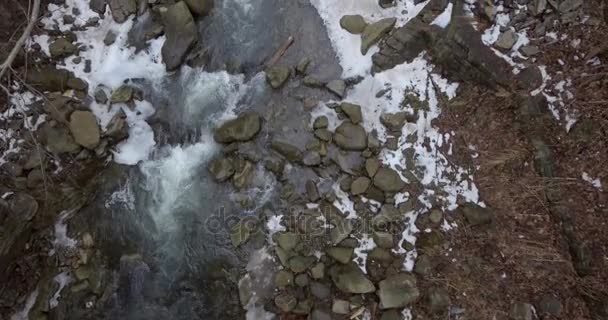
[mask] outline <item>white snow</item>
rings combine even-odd
[[[347,214],[346,219],[357,219],[358,217],[354,208],[354,204],[352,200],[350,200],[349,195],[341,189],[337,181],[332,187],[336,196],[336,200],[332,204],[337,208],[343,213]]]
[[[283,217],[283,215],[274,215],[269,218],[267,223],[266,225],[269,232],[270,239],[273,234],[274,234],[278,232],[286,231],[286,228],[282,225],[281,224]]]
[[[359,244],[354,250],[354,256],[353,260],[359,267],[363,272],[363,273],[367,273],[366,266],[368,252],[375,248],[376,245],[372,237],[365,233],[359,240],[358,238]]]
[[[142,161],[147,160],[150,154],[153,150],[156,144],[154,137],[154,133],[152,129],[145,120],[150,116],[154,114],[154,109],[150,103],[146,101],[139,101],[135,100],[135,110],[131,110],[128,106],[124,105],[121,106],[127,117],[127,122],[129,125],[129,135],[128,139],[120,143],[117,147],[117,151],[113,152],[114,156],[114,161],[121,164],[134,165]]]
[[[419,13],[428,1],[423,2],[415,6],[412,0],[397,0],[396,6],[386,9],[382,9],[379,5],[377,0],[312,0],[311,2],[324,22],[333,47],[337,55],[343,70],[342,78],[346,78],[359,75],[364,75],[369,74],[372,65],[371,60],[371,56],[378,50],[376,46],[372,47],[365,56],[360,52],[361,40],[360,35],[354,35],[341,28],[339,21],[342,16],[358,14],[364,17],[367,22],[372,23],[384,18],[397,17],[397,22],[396,27],[402,26]]]
[[[598,178],[592,178],[587,172],[583,172],[582,175],[582,179],[590,184],[594,187],[601,191],[603,190],[601,180]]]
[[[67,234],[67,228],[66,219],[68,219],[74,211],[70,210],[67,210],[60,213],[59,218],[55,224],[54,228],[55,238],[53,241],[53,248],[49,253],[50,256],[54,255],[55,252],[59,249],[71,249],[75,248],[77,244],[77,240],[70,238]]]
[[[125,185],[121,187],[117,190],[113,192],[104,204],[105,208],[109,209],[113,206],[117,205],[121,205],[126,208],[132,211],[135,210],[135,197],[133,192],[131,188],[130,182],[127,178]]]
[[[452,12],[453,8],[453,4],[450,2],[447,6],[445,10],[439,15],[436,18],[431,24],[432,25],[436,25],[442,28],[446,28],[449,24],[451,20]]]

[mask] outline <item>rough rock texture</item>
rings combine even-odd
[[[100,132],[95,115],[91,112],[87,111],[75,111],[71,114],[69,127],[76,143],[88,149],[93,149],[99,145],[100,139]]]
[[[73,153],[79,150],[80,148],[74,141],[73,137],[69,133],[68,129],[62,126],[52,127],[48,125],[44,125],[36,132],[40,140],[47,148],[50,152],[59,154],[66,153]]]
[[[375,71],[381,71],[390,69],[399,64],[406,62],[410,62],[415,58],[423,51],[429,47],[430,35],[430,27],[419,19],[414,18],[405,25],[395,30],[385,41],[380,44],[380,50],[372,56]]]
[[[353,34],[361,34],[364,30],[367,25],[366,21],[364,19],[361,15],[344,15],[340,20],[340,26],[347,31]]]
[[[374,177],[373,181],[375,186],[381,190],[387,192],[397,192],[401,190],[405,186],[405,182],[401,178],[397,172],[389,168],[380,168]]]
[[[360,106],[355,104],[345,102],[340,105],[341,110],[348,116],[352,123],[357,124],[361,122],[362,122],[363,118]]]
[[[358,125],[348,122],[344,122],[336,128],[334,136],[334,142],[341,148],[345,150],[356,151],[360,151],[364,150],[367,146],[367,135],[364,128]]]
[[[257,113],[251,112],[247,112],[240,115],[235,119],[227,121],[214,131],[214,138],[217,142],[222,143],[242,142],[250,140],[261,130],[261,118]]]
[[[99,14],[104,14],[106,9],[107,4],[107,0],[91,0],[90,5],[91,10]]]
[[[384,280],[380,281],[379,285],[379,289],[377,293],[380,299],[382,309],[398,308],[406,306],[418,300],[420,294],[416,286],[416,280],[414,276],[409,274],[402,273],[394,275],[388,277]]]
[[[197,30],[192,15],[184,2],[180,1],[175,4],[161,10],[161,16],[167,38],[162,48],[162,54],[163,60],[166,65],[167,70],[175,70],[180,66],[188,52],[193,47],[197,40]]]
[[[113,18],[118,23],[122,23],[126,21],[131,14],[135,14],[137,11],[137,4],[136,0],[109,0],[109,4],[111,9]]]
[[[302,151],[297,147],[286,142],[274,139],[271,143],[271,149],[275,151],[284,157],[288,160],[292,162],[299,162],[302,158]]]
[[[351,293],[360,294],[374,292],[375,288],[374,284],[368,279],[358,267],[352,264],[348,264],[343,266],[332,269],[332,279],[337,288],[342,291],[347,293]]]
[[[67,70],[60,69],[50,66],[44,66],[40,68],[33,68],[28,70],[27,77],[27,82],[39,90],[44,91],[64,91],[68,88],[67,84],[70,74]]]
[[[361,54],[365,55],[371,46],[375,44],[393,28],[396,22],[396,18],[385,18],[374,23],[367,25],[364,30],[361,36]]]
[[[275,89],[280,88],[285,82],[289,77],[290,73],[290,69],[286,66],[271,66],[266,71],[266,78],[271,87]]]
[[[75,45],[72,42],[65,38],[61,37],[52,42],[49,46],[49,50],[52,58],[56,58],[54,59],[65,57],[71,55],[75,53],[77,49]]]
[[[225,181],[232,177],[235,171],[232,163],[229,159],[225,158],[216,158],[211,161],[208,166],[208,170],[216,181],[221,182]]]
[[[214,2],[213,0],[185,0],[185,1],[189,8],[192,13],[199,16],[205,16],[209,14],[213,8]]]

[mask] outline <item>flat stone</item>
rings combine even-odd
[[[563,0],[559,5],[558,9],[562,14],[570,12],[575,10],[582,6],[584,1],[582,0]]]
[[[299,162],[302,158],[302,151],[297,147],[293,145],[286,142],[274,139],[271,143],[271,149],[278,153],[284,157],[288,160],[292,162]]]
[[[378,169],[378,171],[374,177],[373,180],[374,185],[384,192],[397,192],[405,187],[405,182],[401,178],[397,172],[392,169],[383,167],[383,168]]]
[[[377,43],[382,37],[389,33],[394,26],[396,22],[396,18],[385,18],[374,23],[367,25],[364,30],[361,37],[362,38],[361,45],[361,54],[366,55],[370,47]]]
[[[425,255],[420,255],[416,260],[416,262],[414,268],[414,273],[415,273],[422,276],[427,276],[431,274],[432,270],[432,266],[431,261],[429,256]]]
[[[420,293],[416,286],[416,280],[414,276],[410,274],[400,273],[387,277],[386,279],[379,282],[379,289],[376,293],[380,299],[382,309],[400,308],[405,307],[417,301],[420,295]]]
[[[280,247],[287,251],[292,251],[297,246],[300,241],[300,238],[298,234],[291,232],[282,232],[277,234],[277,242]]]
[[[532,320],[536,317],[534,317],[534,312],[533,307],[531,304],[519,302],[517,302],[512,305],[509,315],[511,320]]]
[[[488,208],[484,208],[476,204],[471,203],[467,203],[459,208],[459,209],[465,217],[468,223],[473,226],[479,225],[483,225],[492,223],[493,219],[492,213]]]
[[[361,15],[344,15],[340,20],[340,26],[345,30],[352,34],[360,34],[364,31],[367,26],[367,23]]]
[[[346,89],[346,85],[345,81],[341,80],[333,80],[326,84],[326,88],[332,93],[336,95],[342,99],[345,95]]]
[[[344,219],[334,223],[335,227],[330,231],[330,237],[332,245],[337,245],[349,236],[353,230],[354,226],[354,222],[348,219]]]
[[[311,275],[313,279],[320,279],[324,277],[325,275],[325,264],[321,262],[314,266],[315,267],[310,268]]]
[[[325,86],[325,83],[318,79],[318,78],[309,75],[309,76],[304,77],[303,82],[304,85],[309,87],[316,88],[321,88]]]
[[[161,50],[162,57],[168,71],[176,70],[182,63],[188,53],[198,40],[198,34],[195,22],[187,5],[182,0],[172,5],[160,9],[161,17],[165,32],[166,39]],[[119,0],[110,0],[113,1],[121,1]]]
[[[316,259],[313,257],[296,256],[289,259],[289,266],[291,270],[295,273],[300,273],[305,271],[314,263]]]
[[[100,130],[95,116],[92,112],[86,111],[75,111],[71,114],[69,127],[72,135],[76,143],[88,149],[93,149],[99,145],[100,141]]]
[[[110,31],[108,31],[105,36],[103,41],[106,46],[108,46],[113,45],[116,40],[117,36],[114,32]]]
[[[297,300],[293,295],[286,293],[281,293],[275,297],[275,304],[281,311],[285,312],[289,312],[293,310],[296,306],[297,304]]]
[[[380,162],[378,159],[374,158],[370,158],[366,160],[365,165],[366,172],[368,176],[368,177],[373,178],[377,172],[380,167]]]
[[[234,166],[231,161],[227,158],[215,158],[210,162],[208,166],[208,170],[217,182],[223,182],[227,180],[232,177],[235,172]]]
[[[443,313],[447,313],[448,309],[450,305],[450,297],[448,291],[442,288],[434,287],[428,290],[427,298],[427,302],[429,306],[430,311],[436,314]]]
[[[52,58],[60,58],[68,56],[74,54],[77,50],[76,46],[72,44],[72,42],[65,38],[58,38],[49,45],[49,50]]]
[[[319,192],[315,182],[311,180],[306,181],[305,189],[306,187],[307,196],[309,201],[314,202],[318,201],[320,198]]]
[[[349,314],[350,312],[350,302],[345,300],[336,299],[333,301],[332,308],[332,312],[338,314]]]
[[[185,0],[185,1],[189,8],[192,13],[193,14],[199,16],[205,16],[209,14],[213,8],[214,2],[213,0]]]
[[[397,112],[395,113],[383,113],[380,117],[380,121],[385,127],[391,131],[396,131],[400,132],[405,123],[408,118],[407,112]]]
[[[541,71],[537,66],[530,66],[522,70],[516,75],[516,79],[517,79],[521,88],[529,90],[533,90],[541,86],[543,82],[543,79]]]
[[[106,10],[107,2],[107,0],[91,0],[89,4],[91,10],[99,14],[104,14]]]
[[[499,49],[508,50],[510,50],[514,45],[517,42],[518,36],[512,29],[508,29],[508,30],[499,35],[498,39],[495,44]]]
[[[374,292],[376,289],[374,285],[359,268],[351,263],[351,264],[344,265],[337,268],[332,274],[332,279],[337,288],[342,291],[346,293],[361,294]]]
[[[290,75],[290,71],[289,67],[285,66],[271,66],[266,71],[266,78],[267,82],[271,85],[271,87],[275,89],[279,88],[286,82]]]
[[[134,88],[128,85],[123,85],[113,91],[110,100],[111,103],[124,103],[128,102],[132,100],[134,93]]]
[[[314,132],[315,137],[322,141],[329,142],[332,140],[332,132],[326,129],[326,128],[322,128],[320,129],[316,129]]]
[[[41,143],[45,145],[50,152],[58,154],[69,153],[74,153],[80,150],[80,146],[76,144],[73,138],[70,134],[67,128],[62,126],[52,127],[48,125],[43,125],[37,133]]]
[[[345,264],[349,263],[352,259],[352,257],[354,250],[353,248],[339,247],[330,247],[326,252],[330,257],[339,262],[343,264]]]
[[[388,249],[392,249],[394,245],[393,239],[393,235],[387,232],[375,232],[373,233],[373,237],[374,243],[379,246],[377,247]]]
[[[321,300],[324,300],[330,297],[331,293],[331,291],[330,287],[320,282],[315,281],[310,284],[310,290],[312,295],[317,298]]]
[[[362,126],[358,125],[348,122],[344,122],[336,128],[333,141],[341,148],[345,150],[352,151],[362,151],[366,149],[367,145],[367,134]]]
[[[261,129],[261,118],[257,113],[251,112],[245,112],[237,117],[236,119],[230,120],[224,123],[215,130],[214,137],[215,141],[225,144],[235,142],[241,142],[248,141],[254,138]]]
[[[292,272],[285,270],[279,270],[275,276],[275,285],[278,287],[284,287],[291,286],[294,282],[294,276]]]
[[[137,5],[136,0],[108,0],[112,14],[114,20],[118,23],[123,23],[127,20],[129,16],[137,12]]]
[[[325,116],[320,116],[316,118],[313,123],[313,128],[316,129],[324,129],[328,127],[329,123],[328,118]]]
[[[371,180],[367,177],[357,177],[359,178],[355,179],[351,185],[350,191],[352,195],[360,195],[365,193],[371,184]]]
[[[524,56],[529,57],[535,56],[540,53],[540,49],[536,46],[532,45],[525,45],[527,46],[522,46],[520,49],[521,52]]]
[[[321,164],[321,157],[319,153],[315,151],[309,151],[305,152],[302,159],[302,163],[307,166],[317,166]]]
[[[362,122],[363,118],[360,106],[355,104],[344,102],[340,105],[341,110],[345,113],[352,123],[357,124],[361,122]]]
[[[308,57],[302,57],[296,66],[296,72],[299,74],[306,74],[308,68],[312,60]]]

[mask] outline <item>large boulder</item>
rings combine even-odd
[[[137,4],[136,0],[109,0],[110,9],[111,9],[114,20],[118,23],[122,23],[126,21],[130,15],[137,13]]]
[[[73,153],[77,152],[80,148],[78,144],[76,144],[73,138],[70,134],[67,128],[63,126],[59,126],[53,127],[47,124],[43,124],[37,132],[38,137],[42,144],[45,145],[50,152],[58,154],[67,153]]]
[[[374,185],[384,192],[397,192],[401,190],[405,185],[405,183],[397,172],[389,168],[379,168],[373,179]]]
[[[374,292],[376,289],[374,285],[357,266],[351,263],[346,265],[336,267],[332,270],[332,274],[331,276],[334,283],[338,289],[346,293],[361,294]]]
[[[104,14],[106,10],[107,2],[107,0],[91,0],[90,4],[89,2],[90,9],[99,14]]]
[[[380,281],[377,294],[380,299],[382,309],[400,308],[405,307],[417,301],[420,295],[420,293],[416,286],[416,279],[412,274],[400,273],[388,277],[384,280]]]
[[[247,112],[240,115],[235,119],[227,121],[215,130],[214,137],[215,140],[220,143],[227,143],[248,141],[254,138],[261,129],[261,118],[257,113],[251,112]]]
[[[212,7],[213,9],[214,1],[212,0],[185,0],[185,1],[189,8],[192,13],[199,16],[204,16],[208,15],[211,11]]]
[[[378,71],[386,70],[404,62],[410,62],[429,46],[430,32],[429,26],[416,17],[405,25],[395,30],[392,34],[387,37],[386,41],[380,44],[380,48],[379,52],[375,53],[372,58],[374,64],[374,68]]]
[[[95,115],[89,111],[74,111],[70,117],[69,127],[76,143],[88,149],[93,149],[99,145],[100,139],[100,132]]]
[[[70,73],[66,70],[56,68],[52,66],[44,66],[40,68],[33,68],[27,71],[26,79],[27,83],[32,86],[41,91],[57,91],[62,92],[68,89],[67,83],[70,77]]]
[[[340,20],[340,26],[345,30],[352,34],[361,34],[365,29],[368,24],[361,15],[344,15]]]
[[[180,1],[165,8],[161,8],[161,19],[164,26],[166,36],[166,40],[161,50],[162,56],[167,70],[175,70],[180,66],[190,49],[194,46],[197,41],[197,31],[195,23],[188,7],[184,2]]]
[[[373,23],[366,26],[361,36],[361,52],[363,55],[367,54],[369,48],[375,44],[383,37],[391,31],[394,26],[396,22],[396,18],[385,18]]]
[[[234,175],[235,171],[234,167],[231,161],[227,158],[216,158],[211,161],[208,166],[208,170],[215,180],[219,182],[222,182],[227,180]]]
[[[266,78],[268,82],[272,88],[276,89],[282,86],[286,81],[289,77],[290,73],[290,69],[285,66],[271,66],[266,71]]]
[[[51,57],[56,59],[68,56],[74,54],[77,50],[76,46],[70,41],[65,38],[61,37],[52,42],[49,46],[49,50]]]
[[[334,136],[334,142],[341,148],[345,150],[354,151],[361,151],[366,149],[367,145],[367,135],[364,128],[362,126],[354,124],[350,122],[344,122],[336,128]]]

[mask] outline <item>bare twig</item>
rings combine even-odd
[[[10,67],[13,62],[14,61],[25,42],[29,37],[32,30],[37,20],[39,14],[40,6],[40,0],[35,0],[31,11],[31,15],[27,26],[23,33],[14,46],[9,55],[0,67],[0,78],[2,78],[5,73]]]
[[[265,67],[270,67],[277,63],[280,58],[284,55],[288,48],[292,45],[294,41],[294,37],[293,36],[289,36],[287,40],[282,44],[272,57],[266,64]]]

